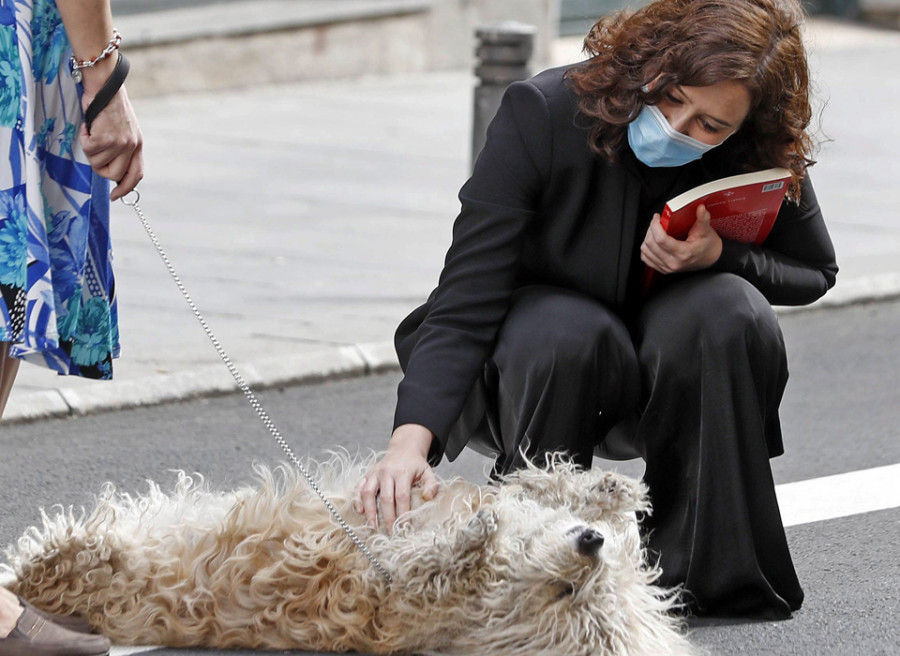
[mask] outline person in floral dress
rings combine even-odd
[[[0,167],[0,417],[4,409],[21,360],[28,361],[68,375],[99,379],[112,378],[112,361],[120,351],[109,225],[109,203],[131,192],[143,176],[142,135],[124,88],[110,83],[128,72],[117,49],[121,40],[113,25],[109,0],[0,0],[0,149],[9,156]],[[110,645],[104,638],[80,632],[88,629],[84,623],[42,613],[0,587],[0,656],[27,654],[34,656],[96,656],[107,653]],[[84,113],[99,94],[101,108],[88,129]]]

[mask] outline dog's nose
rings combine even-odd
[[[604,542],[604,536],[595,530],[590,528],[586,528],[577,536],[577,548],[580,553],[587,556],[591,556],[596,554],[602,546]]]

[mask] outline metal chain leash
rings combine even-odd
[[[220,357],[254,410],[267,429],[295,467],[301,472],[309,486],[321,500],[340,526],[359,549],[390,585],[393,580],[386,568],[374,555],[322,492],[318,485],[297,457],[225,351],[198,309],[174,268],[139,206],[140,194],[135,190],[122,199],[124,205],[132,207],[166,267],[170,275]],[[134,199],[129,201],[130,195],[134,195]]]

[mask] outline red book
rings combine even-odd
[[[759,245],[763,243],[771,231],[789,186],[792,174],[785,168],[773,168],[761,171],[727,177],[698,186],[679,195],[668,201],[660,217],[661,224],[668,234],[677,239],[684,240],[695,222],[698,205],[704,205],[711,216],[710,225],[722,238],[749,244]],[[641,288],[646,293],[659,273],[646,266]]]

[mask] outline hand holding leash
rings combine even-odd
[[[135,189],[143,176],[142,136],[136,117],[125,90],[122,86],[129,70],[129,63],[126,57],[119,52],[115,68],[100,88],[93,85],[86,74],[83,80],[84,91],[81,99],[85,117],[79,137],[83,149],[93,170],[98,174],[118,183],[109,196],[111,200],[120,199]]]

